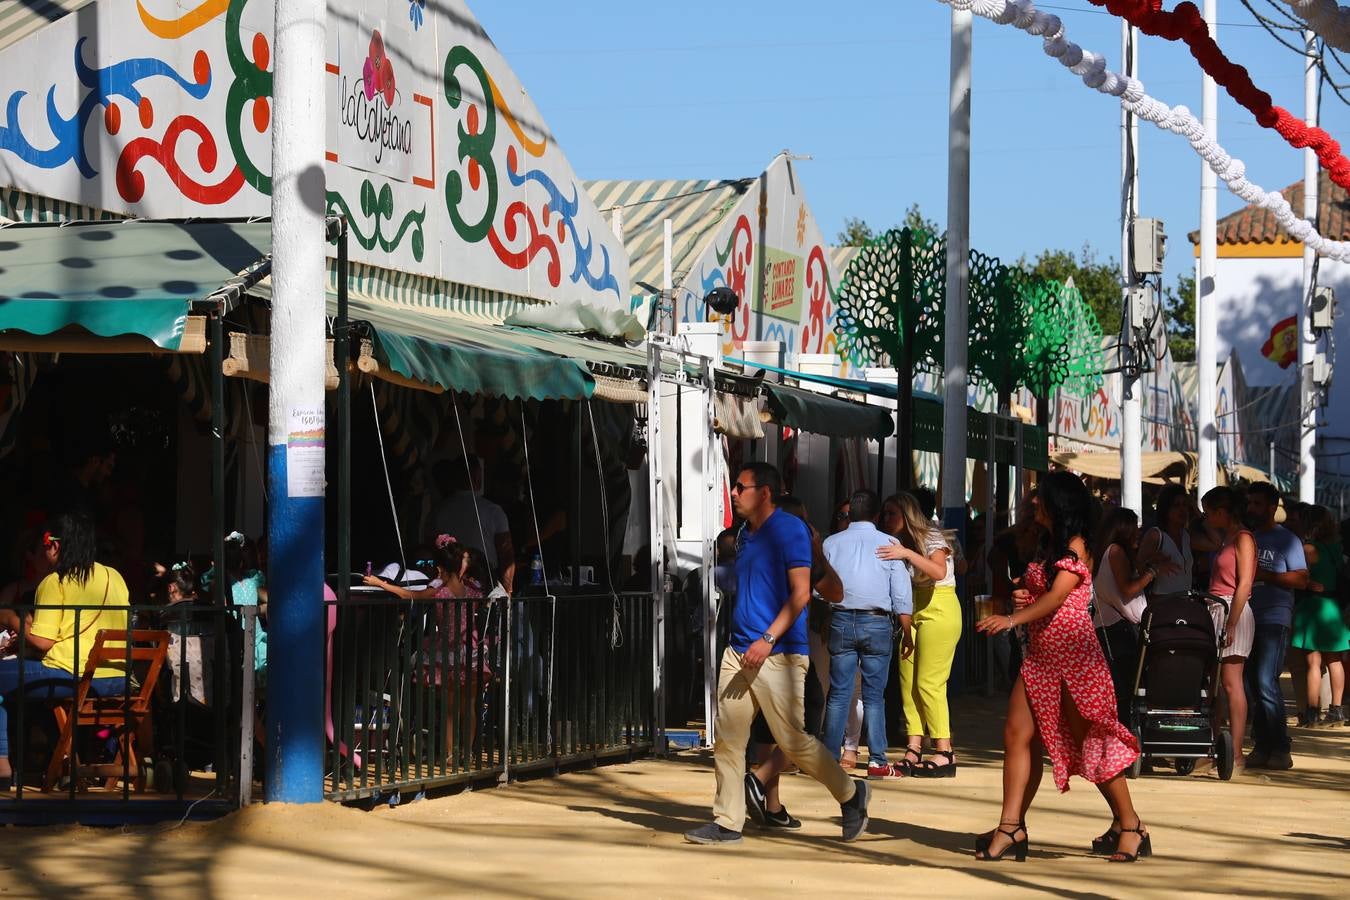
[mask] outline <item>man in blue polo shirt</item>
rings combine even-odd
[[[1280,495],[1269,483],[1255,483],[1248,488],[1248,524],[1252,527],[1257,545],[1257,573],[1249,604],[1255,617],[1255,638],[1244,672],[1252,731],[1253,749],[1247,760],[1247,768],[1290,769],[1293,765],[1280,680],[1289,641],[1294,603],[1294,591],[1306,588],[1309,574],[1302,541],[1289,530],[1274,523]]]
[[[804,695],[809,653],[805,609],[810,597],[813,550],[810,533],[804,521],[778,510],[775,502],[782,489],[778,470],[765,463],[751,463],[741,469],[731,489],[734,511],[745,521],[736,562],[737,600],[732,617],[730,644],[722,658],[719,681],[715,759],[717,789],[713,822],[685,833],[686,840],[699,844],[730,844],[740,842],[746,813],[744,781],[746,748],[755,714],[761,711],[777,744],[802,771],[824,785],[841,805],[844,841],[857,840],[867,825],[868,784],[850,778],[816,738],[805,731]]]

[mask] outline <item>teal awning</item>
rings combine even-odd
[[[112,222],[0,226],[0,332],[45,336],[75,329],[100,337],[139,336],[166,350],[179,351],[191,302],[207,297],[240,272],[255,264],[271,250],[269,223],[194,222],[177,223],[129,220]]]
[[[776,419],[785,424],[812,433],[836,437],[882,439],[892,434],[894,428],[891,412],[880,407],[869,406],[781,384],[765,382],[763,386]]]

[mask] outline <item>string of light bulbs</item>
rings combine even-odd
[[[1078,75],[1087,87],[1119,99],[1123,107],[1140,118],[1185,138],[1205,162],[1234,194],[1248,203],[1271,213],[1282,230],[1320,255],[1343,261],[1350,261],[1350,242],[1330,240],[1321,235],[1311,223],[1295,214],[1287,199],[1278,192],[1266,190],[1246,179],[1246,166],[1207,136],[1203,124],[1184,106],[1170,107],[1147,94],[1143,83],[1138,79],[1109,70],[1104,56],[1090,52],[1068,39],[1063,23],[1058,16],[1040,11],[1032,0],[936,0],[955,9],[967,11],[1000,25],[1011,26],[1042,39],[1044,52]]]

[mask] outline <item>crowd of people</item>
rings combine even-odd
[[[1238,755],[1235,772],[1293,767],[1281,677],[1291,671],[1302,727],[1344,725],[1344,665],[1349,643],[1346,560],[1332,513],[1318,505],[1284,502],[1270,484],[1214,488],[1196,502],[1180,485],[1163,487],[1143,523],[1130,509],[1108,508],[1071,472],[1053,472],[1025,498],[1014,525],[977,552],[995,608],[974,625],[993,644],[1011,682],[1004,734],[1004,789],[999,824],[975,840],[977,860],[1025,859],[1029,844],[1027,817],[1048,755],[1057,789],[1064,791],[1075,774],[1097,786],[1110,810],[1110,825],[1090,846],[1114,862],[1134,862],[1153,853],[1152,839],[1131,798],[1127,778],[1142,749],[1130,726],[1141,647],[1139,626],[1153,598],[1186,595],[1213,615],[1219,691],[1215,725],[1229,728]],[[779,472],[765,463],[743,466],[731,488],[738,526],[718,537],[718,587],[730,608],[730,640],[721,660],[717,695],[715,820],[685,834],[696,844],[737,844],[748,816],[762,828],[799,828],[782,801],[777,776],[791,765],[823,784],[840,804],[844,841],[854,840],[866,830],[871,780],[957,776],[947,688],[964,620],[956,577],[967,569],[957,541],[935,523],[923,497],[904,492],[881,502],[872,491],[857,491],[833,511],[829,537],[820,538],[797,499],[781,495]],[[899,678],[907,739],[902,760],[889,762],[883,693],[893,670]],[[861,738],[868,743],[867,778],[851,778]]]

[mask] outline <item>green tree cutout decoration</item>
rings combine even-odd
[[[908,349],[914,366],[936,372],[941,370],[942,352],[941,344],[942,312],[945,296],[945,239],[907,228],[890,230],[864,244],[847,269],[836,294],[837,353],[855,366],[887,364],[900,367]]]
[[[1086,396],[1100,387],[1103,373],[1102,335],[1098,319],[1071,280],[1066,284],[1030,276],[1022,285],[1023,302],[1028,308],[1030,326],[1026,343],[1026,369],[1024,383],[1037,397],[1048,398],[1055,389],[1063,388],[1078,396]]]
[[[1024,382],[1027,372],[1027,344],[1031,327],[1028,305],[1024,301],[1024,287],[1029,278],[1023,271],[1005,266],[997,259],[973,250],[970,254],[969,339],[969,367],[973,378],[992,386],[1001,404],[1010,400],[1011,393]]]

